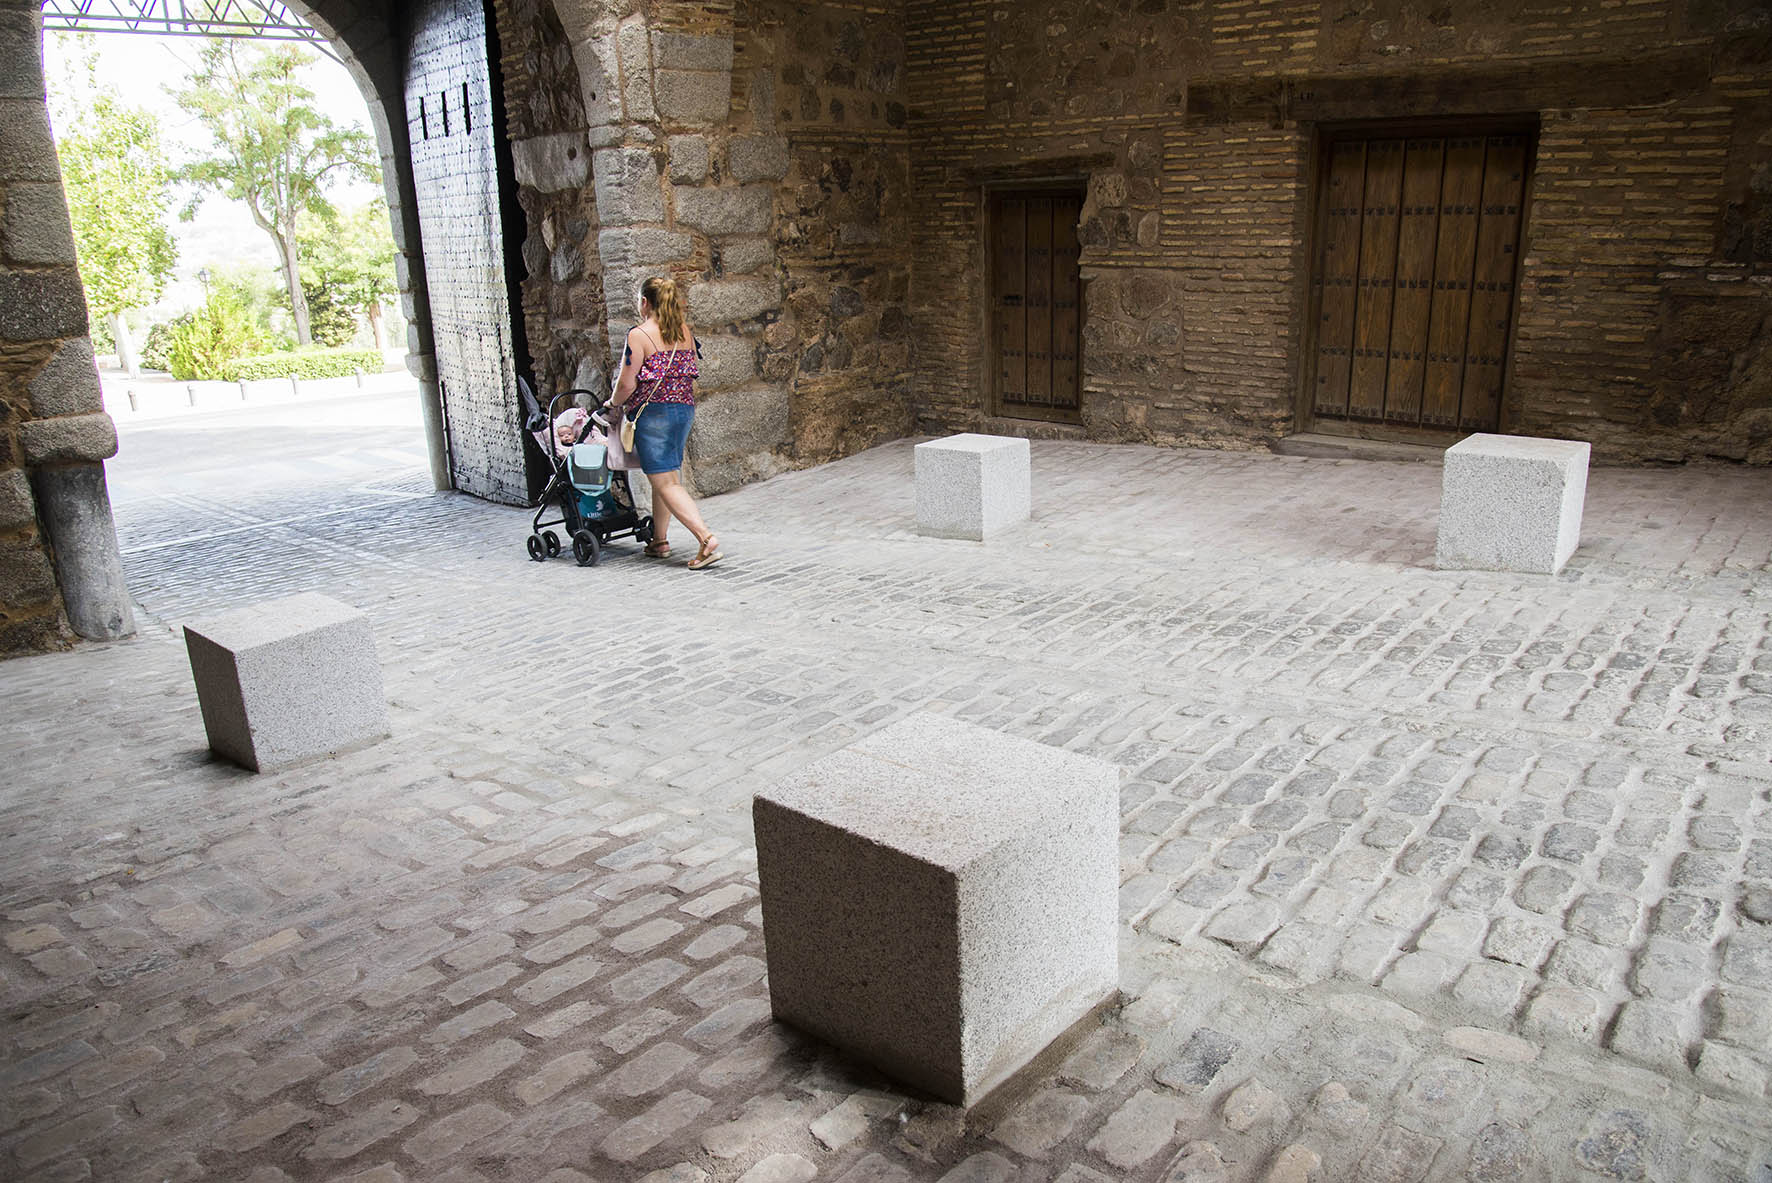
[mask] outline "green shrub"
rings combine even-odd
[[[168,371],[170,366],[170,352],[174,325],[180,320],[190,319],[193,314],[187,314],[170,323],[156,323],[150,327],[141,345],[139,356],[144,369],[159,371]]]
[[[302,350],[236,358],[226,368],[227,379],[235,381],[250,381],[293,376],[298,378],[315,379],[349,376],[356,373],[379,373],[383,366],[383,357],[378,351],[371,349],[336,348]]]
[[[167,370],[180,381],[226,379],[228,365],[233,359],[263,351],[269,342],[248,308],[230,294],[217,289],[199,311],[174,320],[168,335]]]

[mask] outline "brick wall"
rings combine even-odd
[[[1540,142],[1515,354],[1510,420],[1524,433],[1549,434],[1566,431],[1594,441],[1604,451],[1674,461],[1699,453],[1742,459],[1754,448],[1747,434],[1772,415],[1764,379],[1755,395],[1749,375],[1771,358],[1772,340],[1762,322],[1772,315],[1770,256],[1735,262],[1719,255],[1719,201],[1736,126],[1735,112],[1706,98],[1652,110],[1589,109],[1547,112]]]
[[[1673,3],[1460,6],[1389,0],[1355,6],[1286,0],[1215,0],[1202,4],[974,0],[905,2],[913,218],[912,281],[917,425],[924,431],[1023,428],[989,418],[983,202],[988,186],[1066,176],[1089,189],[1080,227],[1085,308],[1083,433],[1104,439],[1259,447],[1310,422],[1300,415],[1317,130],[1376,120],[1468,118],[1536,111],[1542,124],[1526,229],[1513,363],[1501,429],[1593,440],[1602,458],[1678,460],[1706,455],[1772,461],[1772,260],[1772,21],[1752,0],[1701,6]]]
[[[713,488],[836,456],[910,430],[1035,430],[993,417],[986,339],[985,196],[992,186],[1068,181],[1087,193],[1079,228],[1085,316],[1081,426],[1093,438],[1253,448],[1312,424],[1302,403],[1318,131],[1368,121],[1536,114],[1542,126],[1531,190],[1503,430],[1591,438],[1605,458],[1765,457],[1772,440],[1772,397],[1763,380],[1772,249],[1772,37],[1753,2],[1461,6],[1382,0],[1355,7],[1304,1],[940,0],[799,5],[780,0],[563,7],[565,35],[542,0],[498,0],[509,110],[521,178],[526,148],[576,136],[587,103],[591,153],[618,173],[551,188],[523,185],[526,334],[546,384],[601,375],[591,311],[602,302],[609,326],[626,327],[628,290],[644,271],[667,269],[688,284],[701,331],[717,356],[706,384],[709,428],[697,448]],[[574,44],[583,92],[574,98],[564,53]]]
[[[1223,445],[1285,433],[1292,421],[1297,312],[1305,258],[1304,224],[1296,215],[1309,196],[1304,182],[1309,139],[1296,128],[1200,128],[1173,138],[1165,160],[1164,253],[1179,262],[1179,299],[1162,313],[1167,324],[1178,321],[1183,334],[1181,370],[1151,424],[1154,435]],[[1138,391],[1122,390],[1117,401],[1137,405]]]

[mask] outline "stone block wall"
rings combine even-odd
[[[523,4],[500,4],[500,36],[514,50],[504,55],[514,154],[530,236],[524,246],[526,328],[543,385],[565,382],[602,392],[619,367],[619,349],[635,321],[638,286],[650,274],[670,274],[683,288],[705,356],[701,403],[686,476],[698,492],[717,492],[778,471],[788,464],[787,389],[764,379],[757,361],[765,327],[779,316],[782,288],[772,249],[775,211],[766,160],[732,174],[725,158],[725,142],[747,129],[733,122],[733,9],[731,3],[639,3],[632,0],[559,0],[545,36],[533,36],[512,25]],[[564,73],[554,70],[560,45],[569,48],[577,82],[576,105],[565,96]],[[527,38],[532,48],[518,54],[515,43]],[[537,118],[537,94],[550,118]],[[544,0],[529,0],[544,17]]]
[[[985,197],[991,188],[1064,178],[1088,193],[1079,228],[1085,317],[1082,434],[1108,440],[1260,447],[1309,424],[1302,393],[1317,147],[1324,129],[1385,120],[1460,119],[1536,112],[1541,127],[1528,207],[1512,367],[1501,430],[1590,440],[1603,460],[1677,460],[1709,455],[1772,462],[1772,395],[1766,375],[1772,326],[1772,20],[1754,0],[1684,3],[1452,6],[1409,0],[1124,5],[1103,0],[905,0],[913,207],[912,297],[918,430],[1018,429],[990,418]]]
[[[601,266],[597,263],[598,223],[584,93],[570,44],[554,10],[545,0],[497,0],[495,6],[507,122],[524,228],[521,252],[526,273],[521,282],[523,324],[539,393],[543,399],[573,387],[606,392],[609,380]]]
[[[501,0],[497,8],[513,153],[526,220],[524,303],[526,332],[543,385],[566,382],[600,390],[612,377],[643,278],[667,272],[683,287],[705,360],[687,475],[698,492],[718,492],[793,466],[815,463],[904,434],[910,423],[908,176],[901,15],[778,1],[688,3],[585,0]],[[563,67],[564,49],[576,68],[576,97]]]
[[[57,456],[85,450],[110,454],[115,448],[114,427],[109,430],[109,450],[94,446],[102,415],[84,298],[75,266],[71,231],[44,99],[40,15],[34,8],[8,3],[0,5],[0,137],[7,149],[0,161],[0,657],[65,646],[72,640],[48,540],[40,522],[31,470]]]
[[[823,462],[907,434],[911,428],[912,341],[910,331],[910,181],[902,15],[845,5],[809,6],[776,2],[749,6],[738,53],[752,134],[728,142],[729,172],[779,179],[777,249],[786,289],[785,314],[768,330],[759,365],[791,386],[794,459],[799,465]]]

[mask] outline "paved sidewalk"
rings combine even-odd
[[[1,1161],[19,1178],[862,1181],[1772,1179],[1772,520],[1767,473],[1723,467],[1593,471],[1582,548],[1558,578],[1432,571],[1437,467],[1037,442],[1035,521],[991,546],[917,538],[911,526],[911,446],[904,442],[706,502],[730,559],[705,574],[642,558],[618,543],[598,569],[524,558],[525,513],[429,491],[419,451],[239,485],[129,470],[127,447],[115,481],[121,541],[145,629],[137,640],[0,664],[0,728],[12,766],[0,800]],[[756,787],[917,710],[944,713],[1122,766],[1122,1008],[1005,1113],[980,1119],[907,1095],[769,1020],[747,803]],[[255,777],[209,761],[176,625],[253,599],[321,589],[369,611],[386,674],[396,736],[378,747],[281,776]]]

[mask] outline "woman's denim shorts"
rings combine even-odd
[[[679,470],[683,467],[685,448],[695,411],[693,404],[653,402],[646,406],[635,423],[635,450],[643,472],[649,475]]]

